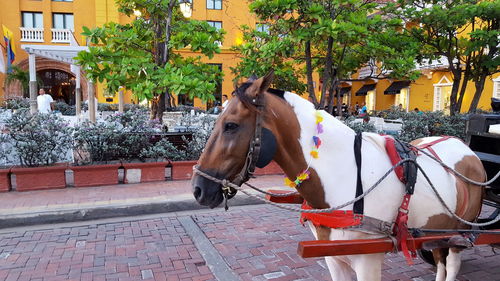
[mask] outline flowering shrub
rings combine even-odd
[[[94,162],[106,162],[116,160],[128,160],[137,159],[144,160],[147,154],[141,154],[141,152],[151,147],[151,136],[159,131],[160,124],[153,120],[149,120],[147,112],[143,110],[131,110],[124,113],[117,113],[106,118],[105,122],[92,123],[90,122],[85,122],[75,128],[75,132],[74,136],[75,142],[75,152],[78,156],[76,160],[78,164],[86,164]]]
[[[94,123],[86,121],[75,127],[76,128],[73,135],[74,143],[75,164],[81,165],[84,164],[88,164],[98,162],[106,162],[119,159],[117,151],[120,151],[119,134],[119,129],[117,125],[113,123],[106,123],[104,122]]]
[[[5,129],[6,127],[8,141],[11,142],[19,158],[20,164],[23,166],[32,167],[44,165],[51,165],[64,159],[71,146],[72,141],[71,136],[72,129],[59,116],[52,114],[30,114],[27,109],[16,111],[10,118],[6,120]]]
[[[29,108],[30,106],[29,102],[29,98],[13,98],[9,99],[6,99],[2,107],[6,108],[7,109],[18,109]]]
[[[166,139],[162,139],[153,146],[145,149],[141,152],[141,156],[147,158],[164,158],[175,161],[184,160],[197,160],[200,156],[211,133],[215,124],[215,118],[209,115],[197,115],[195,116],[187,115],[182,118],[190,118],[190,121],[183,121],[197,128],[193,134],[191,141],[183,137],[183,140],[185,144],[182,148],[178,148],[171,143]]]

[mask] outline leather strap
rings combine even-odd
[[[357,174],[356,195],[355,197],[357,197],[364,193],[363,192],[363,187],[361,179],[361,170],[362,158],[361,154],[362,138],[362,133],[358,133],[355,137],[354,144],[354,152],[357,169]],[[364,212],[364,200],[362,197],[360,200],[356,201],[353,205],[353,210],[355,214],[361,214],[361,216]]]

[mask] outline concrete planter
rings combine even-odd
[[[9,191],[11,187],[10,182],[10,170],[12,169],[8,168],[10,169],[0,169],[0,192],[5,192]]]
[[[47,189],[60,189],[66,187],[65,171],[68,167],[65,165],[60,165],[58,166],[35,167],[29,168],[12,168],[10,172],[16,176],[16,190],[19,191],[44,190]]]
[[[117,163],[115,164],[94,165],[82,166],[70,166],[69,168],[73,171],[74,183],[74,187],[86,187],[106,185],[114,185],[118,184],[118,169],[122,164]]]
[[[193,174],[193,166],[197,164],[197,160],[193,161],[175,161],[171,162],[172,168],[172,179],[175,180],[184,180],[191,179],[191,178]]]
[[[268,165],[261,169],[257,167],[254,174],[257,176],[262,175],[269,175],[284,174],[284,173],[279,165],[274,161],[268,164]]]
[[[161,181],[165,181],[165,167],[170,163],[168,162],[162,161],[160,162],[131,163],[122,162],[122,166],[124,167],[125,173],[124,179],[124,183],[135,183],[144,182]]]

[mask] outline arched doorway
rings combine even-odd
[[[42,81],[42,87],[45,89],[46,93],[50,94],[54,100],[60,102],[64,102],[70,105],[75,105],[75,78],[72,74],[65,71],[54,69],[45,69],[36,72],[38,76]]]

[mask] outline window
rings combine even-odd
[[[222,8],[222,0],[207,0],[207,9],[212,9],[221,10]]]
[[[22,23],[23,27],[30,28],[43,28],[43,17],[42,13],[26,12],[22,12]]]
[[[263,23],[257,23],[256,28],[257,31],[262,32],[268,34],[269,34],[269,24]]]
[[[500,99],[500,77],[493,80],[494,85],[493,89],[493,93],[492,97],[495,98]]]
[[[210,26],[214,27],[218,30],[222,29],[222,22],[220,21],[207,21],[207,22]]]
[[[217,106],[223,105],[222,104],[222,83],[219,81],[218,80],[214,93],[213,92],[215,99],[214,101],[208,101],[207,104],[207,110],[208,110]],[[211,65],[216,66],[221,73],[222,71],[222,64],[208,64]]]
[[[54,13],[53,16],[53,28],[56,29],[67,29],[74,30],[74,21],[73,14],[64,14]]]

